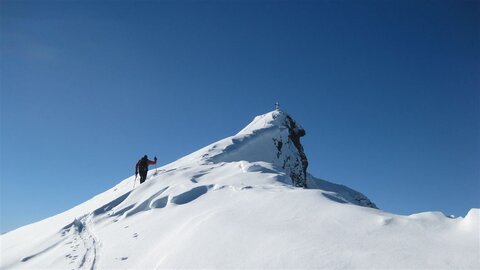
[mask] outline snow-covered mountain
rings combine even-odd
[[[438,212],[428,212],[407,216],[397,215],[380,210],[364,195],[347,187],[318,179],[307,173],[308,158],[299,140],[306,132],[296,121],[285,112],[276,110],[258,117],[236,135],[214,143],[157,170],[151,170],[146,182],[133,188],[134,176],[129,177],[112,188],[65,212],[0,236],[1,250],[0,269],[151,269],[180,268],[297,268],[339,268],[352,269],[357,268],[480,269],[480,209],[473,209],[463,218],[449,218]]]

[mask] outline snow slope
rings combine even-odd
[[[0,269],[154,269],[177,268],[307,268],[362,269],[366,268],[429,269],[480,269],[480,209],[473,209],[463,218],[449,218],[438,212],[428,212],[407,216],[401,216],[379,210],[366,196],[347,187],[315,178],[306,172],[308,162],[299,138],[306,133],[288,114],[277,110],[258,117],[238,134],[210,145],[159,169],[150,171],[147,181],[133,189],[133,176],[122,181],[116,186],[65,212],[0,236],[1,250]]]

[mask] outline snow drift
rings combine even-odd
[[[145,183],[133,189],[134,176],[127,178],[114,187],[65,212],[0,236],[1,250],[0,269],[154,269],[177,268],[339,268],[353,269],[357,268],[480,269],[480,209],[473,209],[463,218],[449,218],[438,212],[429,212],[406,216],[395,215],[378,209],[366,196],[347,187],[316,178],[307,172],[308,159],[299,139],[307,133],[288,113],[277,110],[260,116],[237,134],[212,144],[159,169],[150,171]]]

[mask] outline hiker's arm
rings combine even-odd
[[[157,160],[157,158],[155,155],[154,160],[155,161],[152,161],[148,160],[148,164],[152,165],[156,164]]]

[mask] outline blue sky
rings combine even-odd
[[[0,231],[4,232],[66,210],[113,186],[133,174],[135,161],[144,154],[157,155],[160,164],[169,163],[210,143],[236,133],[258,115],[273,110],[276,100],[307,130],[303,142],[310,164],[309,171],[316,176],[354,188],[366,194],[382,209],[399,214],[410,214],[423,211],[440,211],[458,216],[463,215],[472,207],[480,207],[480,75],[480,1],[149,1],[1,1],[0,5],[1,55],[1,202]]]

